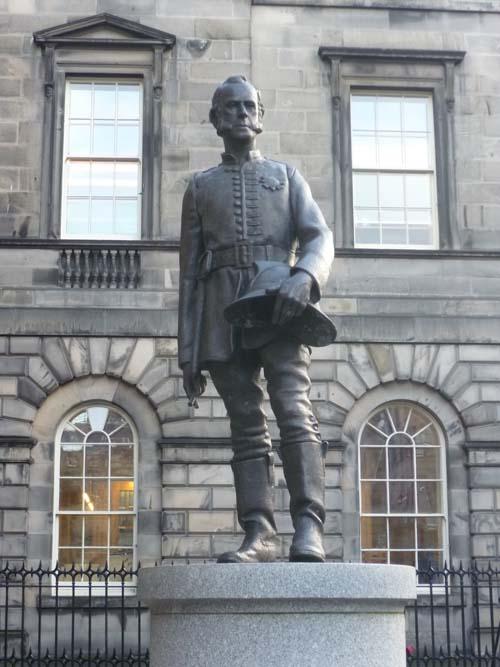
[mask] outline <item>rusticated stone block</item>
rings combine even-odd
[[[185,533],[187,525],[186,516],[186,512],[174,512],[162,511],[162,521],[161,525],[162,533]]]
[[[198,485],[233,485],[233,474],[230,466],[223,464],[193,464],[188,466],[189,476],[189,484]]]
[[[211,492],[210,488],[194,488],[196,487],[182,488],[164,487],[162,493],[163,503],[163,507],[167,510],[179,508],[180,509],[209,509],[211,500]]]
[[[210,536],[169,536],[162,537],[162,557],[167,559],[172,558],[184,558],[197,557],[206,558],[210,557]]]

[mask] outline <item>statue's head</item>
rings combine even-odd
[[[212,105],[209,116],[211,122],[216,129],[219,136],[243,140],[254,136],[262,132],[262,120],[264,113],[264,109],[259,91],[242,75],[228,77],[215,91],[212,100]]]

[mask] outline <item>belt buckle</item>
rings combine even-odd
[[[237,260],[238,266],[244,267],[247,266],[251,266],[253,262],[253,256],[252,247],[248,244],[240,244],[236,246],[237,250]]]

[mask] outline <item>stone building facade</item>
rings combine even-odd
[[[209,559],[239,543],[230,464],[229,428],[223,404],[210,383],[197,411],[187,406],[176,358],[178,257],[181,200],[190,173],[217,164],[222,146],[207,118],[214,86],[230,74],[243,73],[261,89],[266,112],[259,147],[267,156],[293,164],[303,173],[335,234],[337,258],[323,301],[324,310],[335,317],[340,335],[335,345],[313,351],[312,397],[324,439],[328,439],[325,544],[329,560],[386,560],[422,565],[500,556],[500,268],[500,8],[495,0],[63,0],[0,0],[0,480],[0,556],[3,561],[54,562],[61,548],[83,548],[80,537],[72,545],[59,539],[62,430],[66,420],[93,407],[115,409],[134,426],[136,452],[133,500],[127,510],[136,518],[126,557],[147,564],[164,560]],[[119,85],[132,81],[142,86],[142,218],[134,239],[102,234],[71,235],[63,174],[71,155],[67,150],[69,82]],[[414,171],[419,175],[433,173],[433,240],[430,244],[358,243],[355,238],[356,177],[377,171],[353,167],[349,105],[357,93],[373,104],[425,98],[431,106],[433,167]],[[370,418],[387,419],[386,405],[393,416],[401,409],[408,420],[392,429],[407,432],[413,415],[431,422],[436,442],[406,441],[413,463],[405,470],[403,450],[391,460],[390,441],[378,445],[383,467],[360,473],[360,460],[375,443],[363,440]],[[278,456],[275,497],[283,558],[287,553],[292,530]],[[440,450],[422,474],[414,473],[424,446]],[[360,535],[360,513],[366,522],[366,535]],[[278,446],[278,434],[270,413],[272,434]]]

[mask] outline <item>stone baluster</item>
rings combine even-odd
[[[115,289],[117,286],[117,255],[119,251],[115,250],[109,250],[110,260],[110,274],[109,287]]]
[[[88,288],[90,284],[91,268],[91,250],[83,250],[83,272],[82,270],[83,275],[82,286],[84,288]]]

